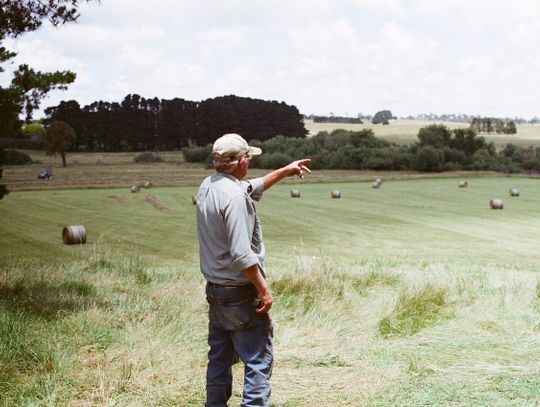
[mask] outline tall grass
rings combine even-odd
[[[454,180],[389,181],[377,192],[362,183],[341,183],[342,200],[330,200],[329,193],[336,185],[318,184],[302,186],[302,199],[291,201],[287,185],[274,187],[257,207],[265,228],[268,279],[275,301],[271,314],[275,325],[275,359],[272,406],[536,405],[540,375],[540,291],[536,245],[539,235],[536,181],[510,178],[476,179],[463,192]],[[142,197],[126,194],[127,203],[119,203],[109,196],[122,193],[116,190],[14,193],[0,203],[3,251],[0,255],[0,406],[199,406],[203,404],[206,357],[207,306],[204,296],[204,281],[198,269],[191,189],[154,189],[171,210],[168,214],[154,210]],[[519,180],[523,196],[508,203],[503,211],[490,211],[483,199]],[[89,242],[81,246],[63,246],[60,235],[62,225],[82,219],[87,226]],[[232,405],[240,404],[242,366],[236,365]],[[381,322],[386,320],[388,331],[380,332]]]
[[[483,404],[509,402],[525,405],[537,396],[540,314],[536,308],[540,291],[536,275],[525,267],[482,266],[459,263],[373,259],[351,262],[330,257],[310,258],[296,256],[293,267],[274,267],[269,279],[275,302],[272,313],[275,324],[276,365],[274,372],[273,406],[353,406],[364,405]],[[199,406],[203,404],[206,349],[206,308],[203,279],[195,268],[185,264],[178,267],[165,267],[98,247],[88,259],[51,265],[21,260],[3,264],[0,274],[0,364],[0,406],[54,405]],[[241,367],[237,366],[232,405],[238,405],[241,395]],[[38,295],[37,287],[48,295]]]
[[[381,335],[386,338],[394,336],[406,336],[414,334],[425,328],[433,325],[442,319],[449,316],[447,297],[448,292],[447,288],[436,288],[430,285],[427,285],[417,292],[412,293],[406,290],[401,291],[394,307],[390,314],[381,319],[378,325],[378,330]]]

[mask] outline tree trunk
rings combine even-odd
[[[64,151],[61,151],[60,154],[61,154],[62,162],[62,166],[65,167],[66,167],[67,163],[66,165],[66,155]]]

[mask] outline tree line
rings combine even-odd
[[[409,120],[434,121],[441,122],[452,122],[471,123],[475,119],[485,119],[476,115],[472,115],[460,113],[439,114],[429,113],[422,113],[414,116],[410,115],[400,119]],[[516,124],[540,124],[540,118],[536,116],[530,119],[526,119],[522,117],[512,117],[493,118],[491,119],[500,120],[505,123],[509,122],[513,122]]]
[[[179,149],[192,144],[202,145],[211,142],[224,133],[236,132],[261,140],[266,140],[277,135],[283,135],[287,137],[304,137],[307,133],[303,121],[303,117],[295,106],[288,105],[284,102],[268,101],[231,95],[213,98],[198,102],[177,98],[169,100],[154,98],[147,99],[136,94],[129,94],[120,103],[99,101],[83,107],[76,101],[63,101],[59,105],[45,109],[48,122],[63,121],[75,130],[76,138],[73,146],[74,150],[94,151],[121,151],[170,150]]]
[[[475,130],[478,133],[482,132],[491,133],[495,132],[498,134],[513,134],[517,133],[517,130],[515,122],[511,120],[510,121],[506,121],[502,119],[487,117],[482,118],[480,117],[474,117],[471,122],[471,128]]]
[[[250,144],[261,147],[265,153],[252,159],[249,166],[263,168],[279,168],[299,156],[312,158],[310,166],[314,169],[388,170],[407,170],[429,172],[435,172],[465,170],[487,170],[511,173],[525,171],[540,172],[540,148],[524,148],[509,144],[498,153],[494,144],[477,135],[473,129],[467,128],[451,130],[443,125],[430,125],[419,130],[416,143],[408,145],[398,145],[376,137],[370,128],[359,131],[335,130],[331,132],[321,132],[311,138],[287,138],[280,136],[264,141],[251,140]],[[187,162],[211,162],[211,144],[204,146],[183,148],[183,153]]]

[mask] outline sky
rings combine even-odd
[[[66,91],[54,91],[42,102],[42,107],[57,105],[62,100],[77,100],[82,106],[100,100],[119,103],[127,94],[136,93],[147,98],[182,98],[195,101],[226,95],[281,101],[295,106],[304,114],[356,116],[360,113],[367,115],[386,108],[399,117],[424,113],[462,113],[487,116],[531,118],[540,114],[540,1],[534,0],[154,0],[103,0],[83,5],[78,22],[54,28],[47,25],[16,40],[5,40],[5,46],[19,53],[14,63],[25,63],[41,71],[71,70],[77,73],[77,81]],[[3,72],[0,82],[10,81],[10,72]]]

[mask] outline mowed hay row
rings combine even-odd
[[[393,309],[390,314],[381,319],[378,325],[378,330],[381,335],[386,338],[397,336],[408,336],[416,333],[425,328],[433,325],[451,315],[447,300],[448,288],[437,288],[431,285],[426,285],[425,287],[416,292],[412,293],[405,289],[401,291]]]
[[[301,186],[309,198],[291,204],[287,185],[270,190],[256,206],[266,231],[268,280],[276,304],[271,312],[276,323],[275,340],[276,360],[271,403],[283,406],[322,406],[463,405],[472,400],[487,400],[483,405],[532,405],[537,394],[539,349],[537,251],[538,218],[534,201],[524,214],[504,213],[520,227],[505,228],[499,217],[485,210],[485,188],[493,195],[501,185],[479,182],[480,193],[460,194],[446,182],[396,182],[382,194],[366,193],[365,184],[335,184],[349,198],[337,204],[328,198],[328,184]],[[83,214],[94,231],[114,227],[115,238],[97,246],[111,251],[98,252],[78,265],[68,258],[64,267],[51,266],[47,275],[24,263],[17,273],[0,266],[0,279],[18,299],[15,308],[11,297],[2,297],[11,321],[13,313],[28,312],[27,317],[0,326],[16,326],[8,355],[10,363],[17,359],[15,349],[35,361],[3,375],[5,405],[35,405],[45,398],[59,405],[133,405],[202,405],[204,401],[207,320],[203,278],[199,273],[193,208],[188,201],[195,188],[155,190],[161,200],[178,204],[168,215],[159,214],[139,196],[131,196],[126,206],[118,206],[109,196],[126,190],[46,192],[15,194],[13,201],[0,201],[1,223],[10,239],[20,218],[32,220],[36,228],[22,227],[17,232],[38,234],[36,227],[52,227],[54,239],[66,213]],[[385,338],[378,330],[378,322],[392,315],[399,332]],[[27,253],[45,253],[47,241],[18,241]],[[232,405],[240,405],[242,365],[236,365]],[[430,323],[410,335],[405,328],[417,313]],[[407,294],[403,303],[431,313],[395,306],[402,292]],[[36,313],[47,304],[46,318],[36,318]],[[518,238],[525,234],[533,242],[528,246]],[[431,285],[433,294],[416,295]],[[52,260],[44,255],[35,261],[39,264]],[[485,264],[477,259],[483,254],[490,256]],[[429,191],[419,201],[417,191]],[[528,205],[528,200],[520,200],[514,205]],[[451,198],[456,206],[443,206]],[[119,235],[123,244],[114,246]],[[51,205],[60,209],[51,213]]]
[[[480,261],[486,261],[493,256],[503,259],[505,253],[513,259],[515,253],[530,259],[530,254],[535,252],[532,236],[540,237],[539,231],[532,229],[539,226],[540,208],[535,204],[535,200],[540,200],[540,190],[512,205],[512,214],[505,215],[504,222],[499,218],[494,218],[485,211],[491,195],[495,195],[501,188],[499,178],[487,179],[468,179],[473,189],[457,191],[457,183],[443,179],[394,181],[385,186],[384,193],[366,194],[367,184],[349,183],[334,184],[334,190],[340,190],[345,201],[341,202],[327,199],[328,184],[302,184],[302,199],[297,206],[290,206],[286,197],[290,190],[287,186],[278,186],[266,192],[264,197],[257,205],[259,216],[266,217],[267,213],[273,221],[279,222],[285,219],[291,226],[287,232],[262,220],[267,231],[278,231],[279,247],[289,248],[291,243],[300,250],[309,250],[339,241],[338,251],[341,255],[353,258],[357,253],[381,256],[410,255],[417,257],[474,258]],[[294,235],[299,239],[290,242],[290,229],[307,231]],[[535,180],[523,179],[525,186]]]
[[[345,258],[354,258],[367,253],[374,256],[401,256],[474,259],[483,261],[494,257],[511,261],[540,259],[533,242],[540,239],[539,206],[540,194],[527,179],[513,183],[528,194],[512,202],[512,210],[502,219],[486,213],[486,202],[500,190],[500,179],[474,179],[474,188],[462,195],[445,179],[394,181],[385,185],[384,193],[366,193],[367,183],[312,184],[306,183],[301,186],[302,197],[291,205],[290,184],[278,185],[267,191],[256,207],[265,229],[265,242],[278,249],[268,250],[269,256],[281,257],[297,249],[316,256],[327,247]],[[65,256],[74,250],[58,248],[58,232],[65,225],[84,223],[89,236],[115,247],[123,245],[137,253],[137,246],[143,255],[177,258],[186,248],[195,247],[197,243],[194,210],[190,202],[198,187],[155,188],[152,193],[171,210],[160,214],[139,195],[121,189],[12,192],[0,202],[0,227],[7,232],[0,238],[3,248],[0,258],[15,252],[38,256]],[[330,190],[339,190],[345,198],[338,201],[329,199]],[[126,197],[121,206],[111,196]]]

